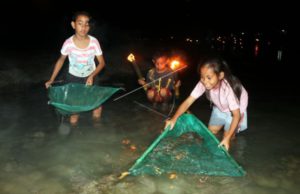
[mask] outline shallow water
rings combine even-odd
[[[0,193],[11,194],[70,194],[79,193],[86,194],[109,193],[123,193],[127,194],[146,193],[172,193],[176,194],[209,193],[229,193],[233,194],[244,193],[274,194],[297,193],[299,189],[300,172],[299,135],[300,118],[295,103],[291,104],[295,97],[279,98],[275,100],[266,100],[258,95],[252,98],[249,104],[249,129],[238,135],[232,144],[231,154],[246,171],[247,175],[241,178],[223,177],[213,177],[197,175],[187,175],[177,174],[176,179],[170,179],[169,174],[158,176],[129,176],[121,180],[116,179],[119,174],[129,169],[134,162],[160,133],[164,124],[164,117],[139,105],[133,101],[150,106],[145,100],[143,93],[138,92],[115,102],[111,100],[122,93],[116,94],[104,104],[103,115],[99,122],[94,122],[91,118],[91,113],[85,113],[81,114],[78,127],[70,127],[67,119],[56,114],[53,108],[47,104],[46,90],[42,86],[36,85],[21,91],[11,91],[2,92],[0,98],[0,170]],[[199,100],[193,106],[191,111],[206,123],[209,117],[210,112],[208,103],[204,100]]]

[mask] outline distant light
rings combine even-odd
[[[282,60],[282,50],[278,50],[277,55],[277,60],[280,61]]]
[[[257,56],[258,56],[259,50],[259,46],[257,45],[255,45],[254,51],[254,55]]]

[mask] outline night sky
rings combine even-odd
[[[8,49],[23,48],[49,48],[61,43],[68,35],[72,34],[72,30],[70,26],[70,22],[73,12],[80,10],[85,10],[91,13],[97,26],[107,34],[110,33],[110,37],[116,36],[120,33],[134,31],[145,36],[151,36],[159,38],[162,36],[183,36],[189,34],[196,34],[204,31],[211,30],[223,32],[240,30],[253,31],[270,31],[282,28],[287,28],[287,15],[279,14],[284,12],[285,7],[282,3],[275,5],[264,6],[260,3],[253,1],[250,3],[241,2],[240,5],[230,5],[225,3],[209,2],[202,3],[195,0],[163,1],[151,0],[153,1],[118,1],[114,0],[106,1],[97,0],[77,1],[34,0],[21,2],[12,0],[1,6],[2,10],[1,15],[3,28],[1,28],[5,38],[1,45]]]

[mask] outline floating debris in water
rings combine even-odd
[[[136,151],[137,148],[133,143],[130,147],[131,152],[132,151]]]
[[[172,173],[169,175],[169,179],[172,179],[170,180],[175,179],[177,178],[177,174],[176,173]]]
[[[123,141],[122,139],[122,144],[126,145],[130,144],[131,141],[128,139],[124,139]]]

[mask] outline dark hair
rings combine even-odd
[[[83,15],[87,17],[91,20],[92,18],[90,14],[88,12],[84,11],[78,11],[74,13],[72,17],[72,21],[74,21],[75,22],[78,16]]]
[[[224,72],[224,77],[225,79],[229,84],[233,90],[237,98],[240,99],[242,89],[242,85],[239,79],[233,75],[232,74],[228,65],[226,61],[223,59],[219,57],[209,57],[200,61],[200,62],[197,69],[199,73],[200,71],[200,69],[205,66],[212,69],[218,75],[222,72]]]
[[[156,51],[152,57],[153,60],[157,60],[158,58],[163,57],[169,58],[169,52],[165,49],[160,49]]]

